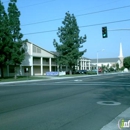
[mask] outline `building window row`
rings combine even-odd
[[[40,48],[33,45],[33,52],[36,53],[41,53],[41,49]]]

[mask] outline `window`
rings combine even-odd
[[[29,73],[29,68],[24,68],[24,72],[27,73]]]
[[[41,49],[37,47],[37,53],[41,53]]]
[[[36,52],[36,46],[33,46],[33,52],[37,53]]]

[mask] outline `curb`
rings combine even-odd
[[[50,78],[46,79],[32,80],[28,80],[18,81],[4,82],[0,82],[0,86],[2,84],[6,84],[19,83],[25,83],[32,82],[43,81],[52,80],[65,79],[78,78],[87,77],[85,78],[90,77],[94,77],[108,75],[112,75],[119,74],[123,74],[127,73],[128,75],[128,72],[120,72],[116,73],[110,73],[95,75],[86,75],[80,76],[66,77],[53,77],[49,76],[51,77],[47,76]]]
[[[101,128],[100,130],[120,130],[124,128],[120,128],[122,118],[123,119],[128,121],[129,119],[130,121],[130,116],[129,115],[130,111],[130,107],[128,108],[120,114],[114,119],[109,123]],[[130,127],[128,128],[129,130],[130,128]]]

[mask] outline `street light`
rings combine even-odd
[[[97,76],[98,74],[98,52],[103,51],[106,49],[101,49],[103,50],[97,51]]]

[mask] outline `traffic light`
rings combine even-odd
[[[102,36],[103,38],[107,38],[108,37],[107,32],[107,27],[102,27]]]

